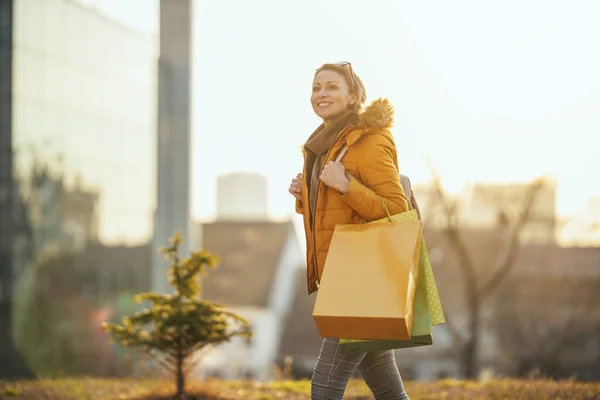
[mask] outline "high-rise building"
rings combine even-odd
[[[103,268],[117,259],[128,264],[128,248],[132,248],[132,259],[140,260],[139,250],[144,247],[150,259],[157,206],[157,112],[158,34],[139,31],[105,16],[96,8],[71,0],[1,0],[0,5],[0,379],[15,372],[15,366],[7,357],[13,347],[10,343],[11,321],[27,321],[21,315],[33,299],[42,299],[43,289],[18,299],[13,287],[20,279],[36,270],[32,267],[57,254],[76,261],[60,267],[62,273],[69,268],[68,281],[60,280],[61,287],[43,288],[56,298],[43,304],[66,318],[58,334],[58,321],[51,321],[39,329],[56,360],[68,360],[63,344],[85,339],[74,332],[94,332],[88,338],[99,343],[87,343],[90,354],[77,354],[77,360],[92,366],[99,361],[95,352],[106,351],[106,338],[97,334],[102,313],[116,304],[123,280],[116,276],[104,276],[101,292],[89,287],[97,284],[90,269],[119,272],[120,268]],[[150,288],[149,265],[126,265],[122,265],[139,280],[147,279],[145,287]],[[24,357],[36,353],[36,348],[23,349]],[[60,335],[60,346],[52,347],[54,335]],[[19,305],[10,319],[11,302]],[[69,371],[69,365],[56,367]],[[93,299],[85,293],[95,293]]]
[[[197,242],[198,238],[191,237],[192,231],[190,221],[190,167],[191,139],[190,93],[191,79],[191,38],[192,12],[190,0],[160,0],[160,33],[158,135],[158,207],[156,217],[155,238],[154,247],[158,248],[167,245],[167,239],[177,231],[182,233],[184,241],[180,249],[183,256],[187,256],[190,248],[190,243]],[[153,256],[152,291],[167,293],[170,289],[165,271],[166,267],[163,256],[155,252]]]

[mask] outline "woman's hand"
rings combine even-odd
[[[302,187],[303,175],[304,174],[300,173],[293,179],[289,189],[289,191],[296,199],[301,201],[302,199]]]
[[[344,167],[341,163],[337,163],[333,161],[326,164],[320,176],[320,180],[328,186],[338,191],[343,194],[347,194],[350,181],[349,180],[345,171]]]

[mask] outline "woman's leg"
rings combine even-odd
[[[395,360],[395,356],[393,350],[379,352],[367,353],[358,366],[358,368],[364,380],[371,390],[377,400],[410,400],[404,389],[403,383]]]
[[[324,338],[319,357],[312,376],[311,385],[311,400],[342,400],[348,381],[365,356],[365,353],[355,354],[349,355],[342,352],[338,339]]]

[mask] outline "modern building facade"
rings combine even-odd
[[[158,35],[135,30],[102,14],[101,10],[73,0],[2,0],[0,7],[0,319],[0,365],[13,367],[8,357],[11,330],[35,334],[24,317],[35,305],[48,304],[49,312],[64,316],[64,320],[51,320],[37,330],[49,355],[45,356],[31,344],[41,339],[24,335],[15,335],[25,359],[38,374],[53,368],[67,371],[111,374],[109,370],[98,370],[96,363],[109,367],[111,362],[101,363],[93,351],[107,352],[103,344],[76,347],[73,343],[92,340],[106,341],[98,332],[100,323],[119,314],[118,298],[123,291],[151,287],[150,264],[157,210]],[[69,281],[61,280],[61,288],[47,284],[57,277],[40,274],[52,272],[53,260],[70,260],[56,267],[58,272],[68,271]],[[28,290],[15,290],[25,280]],[[112,266],[116,259],[124,268]],[[72,360],[83,360],[83,364],[74,365]],[[129,278],[121,280],[124,269]],[[86,354],[79,354],[86,348],[92,349]],[[145,265],[136,263],[148,259]]]

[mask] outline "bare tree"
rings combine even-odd
[[[499,209],[497,214],[503,226],[500,248],[492,264],[484,266],[477,265],[471,253],[471,249],[461,234],[463,230],[460,206],[460,202],[447,195],[440,178],[430,161],[430,167],[432,175],[434,200],[442,216],[442,231],[456,255],[464,283],[463,287],[465,292],[467,317],[467,325],[465,330],[459,330],[449,315],[447,319],[447,324],[455,342],[455,347],[459,352],[464,375],[468,378],[474,378],[477,374],[477,353],[480,337],[482,318],[482,308],[484,303],[506,278],[509,274],[516,260],[520,245],[520,234],[530,219],[537,195],[547,183],[547,179],[539,178],[530,183],[520,199],[511,201],[511,209],[517,209],[516,213],[511,210]],[[488,271],[485,275],[477,273],[483,270]]]

